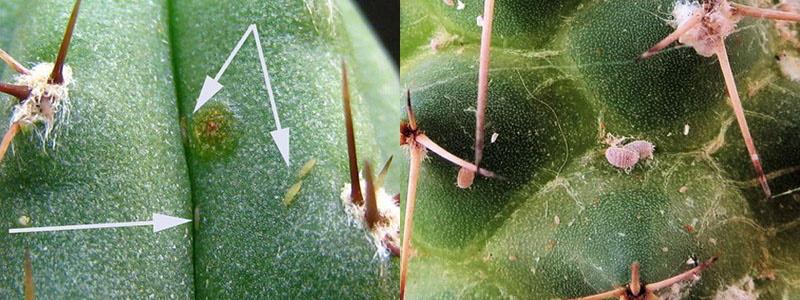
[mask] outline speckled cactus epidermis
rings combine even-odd
[[[641,60],[640,55],[676,30],[675,5],[719,5],[722,1],[599,0],[533,1],[499,0],[495,1],[485,131],[487,137],[481,166],[503,178],[477,177],[471,187],[463,190],[456,185],[458,167],[429,152],[423,161],[419,177],[407,291],[407,298],[514,298],[533,299],[581,297],[621,288],[630,290],[632,264],[637,263],[641,284],[654,283],[692,269],[712,258],[718,259],[706,269],[655,293],[663,298],[792,298],[800,294],[799,201],[793,190],[800,186],[800,84],[797,77],[798,38],[795,23],[744,16],[724,42],[749,129],[774,197],[766,197],[744,142],[717,56],[704,57],[693,47],[676,42],[654,56]],[[419,131],[458,157],[472,161],[474,151],[483,1],[404,0],[401,4],[401,85],[409,90]],[[605,156],[610,136],[651,142],[656,147],[652,157],[626,170],[615,168]],[[738,4],[797,13],[797,4],[792,1],[742,1]]]
[[[74,77],[69,89],[71,114],[45,142],[37,133],[45,126],[36,121],[19,131],[0,167],[0,298],[29,297],[32,277],[36,296],[43,298],[219,299],[224,298],[391,298],[397,294],[397,259],[376,257],[376,248],[366,231],[348,216],[339,194],[349,182],[345,128],[342,116],[342,61],[349,65],[355,136],[361,160],[379,166],[397,151],[395,121],[400,110],[393,100],[400,94],[396,72],[351,1],[83,1],[66,62]],[[73,1],[3,1],[0,5],[0,47],[26,66],[55,61]],[[251,23],[258,27],[283,127],[291,128],[291,166],[283,161],[269,134],[275,127],[254,42],[250,37],[219,82],[226,87],[196,113],[192,111],[206,75],[213,76]],[[8,228],[149,220],[153,212],[192,219],[194,223],[155,234],[147,227],[18,235],[8,235]],[[10,120],[15,106],[25,100],[3,96],[2,119]],[[390,171],[384,182],[387,192],[398,193],[399,172]],[[13,83],[18,77],[13,69],[2,67],[3,82]],[[0,123],[3,133],[12,124]]]

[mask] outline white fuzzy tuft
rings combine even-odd
[[[673,11],[673,20],[669,22],[673,27],[677,28],[689,21],[698,10],[702,10],[704,20],[679,37],[680,43],[693,47],[699,55],[710,57],[714,55],[720,45],[721,41],[734,32],[741,17],[733,13],[734,11],[727,0],[720,0],[708,5],[713,5],[708,10],[696,1],[679,0],[675,4]]]
[[[722,290],[719,290],[714,296],[713,300],[753,300],[758,299],[759,293],[756,291],[754,282],[752,277],[746,276],[740,280],[740,281],[726,287]]]
[[[72,82],[72,71],[70,67],[65,65],[62,72],[64,82],[61,84],[50,84],[48,81],[54,65],[53,63],[40,63],[31,69],[29,74],[23,74],[17,77],[16,84],[26,86],[32,90],[29,98],[23,100],[15,106],[11,122],[18,122],[22,125],[30,125],[40,123],[45,123],[44,131],[39,134],[43,141],[47,141],[53,128],[68,117],[69,113],[69,86]],[[49,98],[50,108],[50,113],[42,108],[42,99]]]
[[[395,202],[394,198],[387,193],[384,188],[378,188],[376,192],[378,212],[382,221],[376,222],[374,229],[368,229],[365,219],[366,209],[365,204],[357,205],[352,202],[351,193],[351,184],[347,183],[344,187],[340,195],[345,211],[348,216],[351,223],[352,224],[369,231],[368,238],[376,247],[376,255],[382,260],[387,260],[391,255],[389,247],[386,243],[399,243],[400,208]],[[366,191],[366,181],[361,178],[360,183],[362,191]],[[390,246],[398,247],[394,244]]]
[[[698,9],[702,9],[702,7],[698,1],[679,0],[675,4],[672,13],[674,20],[670,21],[670,25],[675,28],[686,23]]]
[[[785,76],[791,80],[796,82],[800,82],[800,58],[784,53],[778,56],[779,59],[778,62],[780,69]]]

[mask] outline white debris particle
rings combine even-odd
[[[496,133],[493,133],[490,139],[490,143],[495,143],[497,139],[499,136],[499,134],[495,132]]]
[[[701,8],[700,2],[696,1],[679,0],[675,4],[672,14],[674,19],[668,23],[673,27],[678,27],[688,21],[696,10]]]
[[[684,136],[688,136],[690,129],[690,128],[689,124],[685,124],[684,126],[683,133]]]
[[[680,187],[678,191],[680,192],[678,193],[686,193],[688,191],[688,187],[687,186],[683,186],[681,187]]]
[[[793,81],[800,82],[800,59],[794,56],[783,53],[778,56],[778,62],[781,72],[788,78]]]
[[[463,10],[465,6],[465,5],[462,1],[458,0],[460,1],[457,1],[457,4],[456,9],[459,10]]]
[[[23,215],[18,218],[18,224],[22,226],[30,226],[31,224],[31,219],[30,217],[26,215]]]
[[[668,247],[664,247],[660,250],[662,250],[662,252],[668,252],[669,250],[669,248]]]
[[[554,218],[554,223],[555,225],[559,225],[560,223],[560,219],[558,215],[557,214]]]
[[[625,237],[626,235],[626,234],[622,232],[618,232],[617,235],[621,237]]]
[[[716,292],[713,299],[716,300],[751,300],[758,299],[759,293],[756,291],[754,282],[752,277],[746,276],[734,284],[727,286],[723,289]]]
[[[713,245],[717,245],[717,240],[714,238],[710,238],[709,241],[709,243]]]
[[[479,16],[476,17],[476,22],[478,27],[483,27],[484,23],[483,17],[479,15]]]

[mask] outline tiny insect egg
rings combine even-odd
[[[639,156],[637,152],[630,150],[618,147],[611,147],[606,150],[605,155],[608,162],[617,168],[626,169],[632,168],[639,160]]]
[[[630,150],[638,153],[640,159],[648,159],[652,158],[652,155],[656,147],[651,143],[647,141],[641,140],[637,140],[623,146],[624,149]]]

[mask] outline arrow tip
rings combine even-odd
[[[204,83],[199,96],[196,103],[193,113],[197,112],[201,107],[213,97],[216,93],[220,91],[223,87],[216,79],[206,76]]]
[[[288,167],[290,164],[290,143],[289,145],[290,128],[283,128],[270,132],[279,150],[282,157],[287,165]]]
[[[153,216],[153,233],[158,232],[186,223],[191,222],[191,220],[175,217],[154,213]]]

